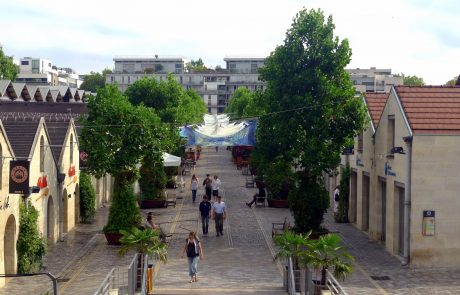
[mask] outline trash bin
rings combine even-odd
[[[148,264],[147,273],[147,293],[149,294],[153,292],[153,274],[154,268],[153,270],[154,265],[152,264]]]

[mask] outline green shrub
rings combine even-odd
[[[334,215],[335,221],[341,223],[345,223],[349,222],[348,218],[349,200],[350,179],[351,171],[349,164],[347,163],[344,169],[342,167],[340,184],[339,191],[339,195],[340,197],[337,211]]]
[[[29,202],[28,210],[21,201],[20,206],[20,217],[19,232],[17,244],[18,264],[18,273],[22,274],[27,273],[32,273],[40,271],[42,264],[42,258],[46,251],[46,244],[39,231],[37,222],[39,213]]]
[[[136,197],[133,191],[133,183],[135,179],[134,176],[120,174],[116,175],[113,188],[113,194],[112,203],[110,207],[109,215],[107,224],[103,230],[104,232],[119,233],[120,230],[129,230],[133,227],[138,227],[141,223],[141,217],[139,209],[137,205]]]
[[[288,198],[289,191],[293,188],[295,180],[295,176],[290,166],[286,161],[279,160],[267,166],[264,172],[264,181],[266,185],[267,189],[270,193],[270,198],[285,200]]]
[[[329,206],[329,199],[327,191],[321,183],[321,178],[309,177],[304,176],[299,181],[298,186],[292,189],[289,193],[288,202],[295,219],[295,231],[305,233],[310,231],[317,232],[322,231],[321,224],[323,220],[323,215]]]
[[[80,174],[80,215],[82,223],[89,223],[95,215],[96,209],[95,211],[96,201],[96,194],[91,182],[90,176],[86,173],[82,172]]]
[[[168,179],[163,166],[158,164],[159,163],[154,164],[149,161],[145,161],[140,170],[141,176],[139,180],[139,184],[141,192],[141,199],[146,200],[159,199],[163,197],[163,190],[165,189],[166,185]]]

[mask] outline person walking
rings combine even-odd
[[[212,206],[212,217],[215,222],[216,234],[217,238],[218,237],[223,234],[223,223],[227,216],[226,204],[222,201],[222,197],[221,196],[217,196],[217,202],[215,202]]]
[[[200,214],[202,223],[202,229],[203,235],[207,235],[208,233],[209,220],[211,215],[211,204],[208,200],[206,195],[203,195],[203,201],[200,202],[199,207]]]
[[[186,252],[188,262],[189,273],[190,279],[190,283],[198,281],[197,276],[197,271],[198,257],[202,260],[204,259],[203,253],[200,241],[197,237],[195,232],[190,232],[189,234],[182,252],[182,258]]]
[[[198,185],[198,179],[194,173],[192,176],[191,183],[192,199],[193,203],[195,203],[197,191]]]
[[[337,185],[333,193],[334,207],[334,213],[337,213],[338,211],[339,204],[340,198],[340,187]]]
[[[216,201],[217,197],[219,194],[219,190],[221,183],[221,182],[217,175],[214,175],[214,179],[213,177],[211,185],[212,189],[212,194],[214,199],[214,203]]]
[[[259,192],[253,195],[252,201],[250,202],[246,202],[246,204],[250,209],[252,205],[253,204],[254,204],[258,198],[261,199],[263,199],[265,203],[265,201],[266,193],[264,188],[260,187],[259,188]]]
[[[205,192],[208,198],[208,200],[211,200],[212,186],[212,179],[210,178],[210,174],[206,174],[206,177],[203,182],[203,186],[205,186]]]

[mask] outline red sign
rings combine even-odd
[[[73,164],[71,167],[70,165],[68,172],[68,176],[71,177],[75,175],[76,174],[75,167]]]
[[[42,177],[39,177],[38,179],[37,186],[41,188],[40,189],[44,188],[48,186],[47,180],[47,176],[46,175]]]

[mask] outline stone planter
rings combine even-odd
[[[114,233],[108,232],[104,232],[104,234],[109,245],[117,245],[117,246],[121,245],[120,240],[122,236],[122,234],[113,232]]]
[[[269,207],[276,208],[288,208],[288,201],[286,200],[268,199],[267,198],[268,205]]]
[[[155,200],[144,200],[140,201],[140,208],[143,209],[148,209],[161,208],[165,208],[166,206],[166,200],[157,199]]]

